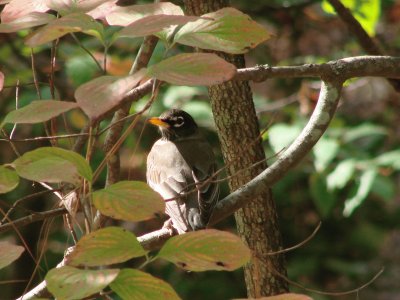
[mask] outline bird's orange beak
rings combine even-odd
[[[153,118],[148,119],[148,122],[154,125],[166,128],[168,128],[171,126],[168,123],[157,117],[153,117]]]

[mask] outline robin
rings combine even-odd
[[[219,196],[219,189],[214,177],[216,170],[216,161],[211,146],[201,134],[195,121],[187,112],[177,109],[173,109],[163,113],[160,117],[149,118],[149,122],[158,127],[162,137],[155,142],[147,158],[147,181],[150,187],[161,195],[166,202],[166,214],[170,216],[173,226],[180,234],[190,231],[202,229],[206,227]]]

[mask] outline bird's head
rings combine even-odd
[[[196,133],[198,128],[198,127],[193,118],[189,114],[182,110],[176,109],[172,109],[165,112],[158,117],[154,117],[147,120],[152,124],[158,126],[161,133],[162,137],[168,140],[175,140],[175,139],[187,137]]]

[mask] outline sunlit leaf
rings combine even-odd
[[[214,54],[206,53],[188,53],[186,54],[180,54],[166,59],[152,66],[148,70],[148,74],[160,80],[179,85],[214,85],[229,80],[236,74],[236,67]]]
[[[79,266],[79,265],[90,266],[95,266],[108,265],[123,262],[135,257],[143,256],[146,253],[138,241],[134,234],[120,227],[105,227],[107,228],[100,229],[82,237],[77,244],[75,250],[68,257],[68,265]]]
[[[107,22],[111,25],[127,26],[133,22],[138,20],[147,16],[156,15],[184,15],[183,11],[180,7],[169,2],[162,2],[158,3],[139,5],[123,6],[118,6],[114,7],[112,11],[107,14],[106,17]]]
[[[169,261],[186,270],[196,271],[217,270],[234,270],[244,265],[250,258],[251,254],[249,248],[243,243],[239,237],[231,233],[210,229],[191,232],[173,237],[169,239],[160,251],[157,256]]]
[[[1,269],[7,266],[19,258],[20,256],[24,251],[24,247],[12,244],[6,241],[0,241],[0,269]]]
[[[324,138],[323,138],[318,141],[318,143],[314,146],[313,150],[314,158],[314,163],[315,167],[318,172],[321,172],[327,168],[329,164],[336,156],[339,150],[339,144],[337,140],[336,139]]]
[[[68,300],[84,298],[101,291],[117,277],[119,270],[117,269],[95,270],[84,270],[78,269],[68,266],[53,269],[48,272],[45,278],[48,290],[58,299]]]
[[[181,28],[174,37],[174,42],[180,43],[185,45],[207,49],[221,51],[234,54],[239,54],[247,52],[269,38],[269,34],[267,30],[253,20],[247,15],[231,7],[227,7],[211,13],[201,16],[208,19],[201,19],[197,21],[188,23]]]
[[[135,269],[122,269],[119,273],[117,278],[110,284],[110,288],[120,297],[124,300],[129,300],[134,299],[141,300],[155,300],[166,299],[171,300],[180,299],[180,298],[168,283],[149,274]]]
[[[122,181],[115,184],[107,186],[106,188],[93,193],[93,203],[100,212],[105,215],[117,219],[132,221],[141,221],[156,217],[165,211],[165,204],[158,193],[154,192],[146,183],[137,181]]]
[[[7,23],[1,23],[0,26],[0,33],[6,33],[15,32],[24,29],[28,29],[37,26],[49,23],[51,21],[55,18],[54,16],[46,13],[36,12],[32,12],[17,19]]]
[[[147,16],[131,23],[127,26],[122,29],[118,34],[118,36],[125,37],[139,37],[154,34],[162,30],[163,29],[173,25],[182,25],[195,20],[199,19],[199,17],[190,16],[172,15],[150,15],[152,16]]]
[[[341,161],[336,167],[327,177],[327,186],[330,191],[337,189],[341,189],[345,187],[345,186],[352,177],[354,173],[356,164],[356,161],[353,159],[347,159],[342,161]]]
[[[16,188],[19,183],[19,177],[15,171],[8,168],[4,166],[0,166],[0,194],[9,192],[15,188]]]
[[[365,138],[372,138],[382,136],[387,134],[387,128],[377,125],[369,123],[363,123],[359,125],[351,128],[348,128],[344,133],[342,137],[343,141],[347,143],[352,142],[358,139]]]
[[[342,4],[348,8],[349,8],[353,15],[362,26],[367,33],[371,36],[375,36],[375,28],[379,20],[380,15],[381,1],[379,0],[341,0]],[[322,1],[322,7],[324,11],[331,14],[335,14],[335,10],[330,4],[327,0]]]
[[[33,101],[29,104],[17,110],[12,111],[8,113],[0,126],[0,129],[3,124],[7,123],[24,124],[29,124],[38,123],[42,122],[47,121],[71,109],[78,107],[78,104],[74,102],[70,102],[51,100],[36,100],[38,101]]]
[[[382,154],[375,158],[374,161],[375,162],[380,166],[388,167],[392,168],[396,170],[400,170],[400,150],[394,150]]]
[[[130,76],[121,77],[115,76],[103,76],[90,81],[80,86],[75,93],[75,97],[79,105],[82,109],[91,119],[95,119],[105,113],[112,108],[119,104],[122,99],[126,96],[128,92],[136,86],[144,76],[146,71],[143,69]]]
[[[46,3],[49,8],[58,12],[62,15],[64,15],[77,12],[84,12],[82,13],[88,12],[103,4],[107,2],[112,2],[109,0],[46,0]]]
[[[376,176],[377,176],[377,171],[374,167],[365,171],[361,174],[357,190],[354,196],[350,198],[345,200],[345,206],[343,211],[343,215],[348,217],[349,216],[353,213],[356,208],[362,204],[362,203],[368,195],[371,189]]]
[[[274,152],[278,153],[288,147],[295,139],[299,135],[301,131],[301,127],[297,125],[275,124],[268,130],[269,142]]]
[[[84,158],[75,152],[55,147],[42,147],[24,154],[13,162],[18,175],[27,179],[40,182],[52,182],[56,183],[61,182],[68,182],[74,184],[78,184],[80,181],[79,175],[90,181],[92,178],[92,170]]]
[[[52,21],[45,26],[31,33],[27,38],[25,42],[29,47],[35,47],[54,40],[63,36],[69,33],[78,32],[82,32],[96,37],[102,41],[103,29],[102,25],[91,17],[83,13],[73,13]]]
[[[45,12],[49,10],[46,4],[46,0],[14,0],[7,4],[4,8],[1,13],[1,23],[9,23],[19,19],[33,12]]]

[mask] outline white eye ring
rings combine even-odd
[[[180,116],[179,116],[175,118],[175,121],[177,121],[177,123],[174,123],[173,126],[176,127],[180,127],[184,125],[184,118]]]

